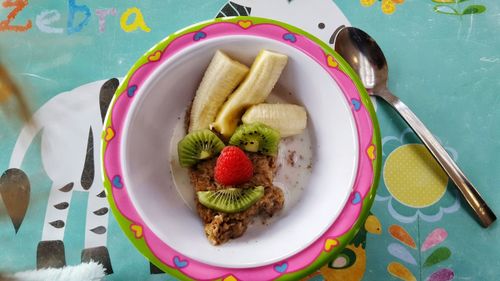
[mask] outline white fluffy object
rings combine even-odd
[[[54,281],[97,281],[102,280],[105,275],[103,266],[95,262],[91,262],[89,263],[83,263],[79,265],[73,266],[68,266],[61,268],[52,268],[28,271],[20,272],[14,274],[10,276],[16,280],[29,281],[45,281],[49,280]]]

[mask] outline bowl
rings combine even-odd
[[[237,17],[209,21],[192,26],[175,33],[156,45],[137,61],[127,75],[114,97],[107,115],[103,134],[102,153],[104,183],[113,212],[124,231],[143,254],[161,269],[181,277],[218,279],[230,276],[239,279],[273,279],[283,275],[300,274],[320,265],[342,248],[358,229],[372,202],[379,172],[379,139],[378,127],[371,103],[360,82],[344,61],[328,47],[309,34],[287,24],[267,19],[248,17]],[[287,54],[289,60],[270,99],[274,101],[286,101],[304,106],[308,113],[308,124],[304,134],[281,141],[278,160],[281,165],[275,181],[285,192],[285,207],[277,216],[263,224],[256,221],[243,236],[219,246],[212,246],[205,237],[202,223],[193,206],[194,195],[187,178],[187,170],[179,167],[175,146],[184,133],[184,117],[205,70],[216,50],[221,50],[240,62],[250,65],[261,49]],[[295,158],[293,165],[287,162],[290,157]]]

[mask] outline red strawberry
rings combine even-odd
[[[221,152],[221,153],[217,160],[215,168],[215,172],[214,176],[216,181],[220,184],[225,185],[235,185],[242,184],[248,181],[252,178],[253,174],[253,165],[251,161],[248,157],[239,147],[233,146],[226,146]]]

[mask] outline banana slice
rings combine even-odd
[[[231,136],[235,130],[242,114],[250,106],[264,102],[277,82],[289,58],[285,55],[265,50],[261,50],[252,65],[249,73],[242,83],[223,105],[214,122],[211,126],[220,133],[227,138]]]
[[[305,108],[301,106],[290,104],[268,104],[262,103],[251,107],[246,111],[242,117],[242,122],[246,124],[258,122],[262,123],[279,131],[281,136],[282,137],[286,137],[299,134],[306,128],[307,122],[307,114]]]
[[[214,120],[218,111],[228,97],[242,80],[249,71],[248,67],[232,59],[221,51],[217,50],[207,69],[196,93],[191,109],[189,126],[188,131],[191,132],[204,129],[208,129],[210,125]]]

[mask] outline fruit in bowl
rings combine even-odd
[[[190,181],[196,193],[195,199],[197,212],[205,225],[204,230],[209,241],[215,246],[243,235],[255,217],[270,218],[282,209],[285,201],[283,190],[273,184],[277,168],[276,161],[281,136],[289,137],[301,133],[307,124],[307,114],[303,107],[290,104],[274,104],[264,103],[270,94],[286,65],[288,56],[266,50],[259,52],[249,71],[245,65],[232,59],[221,51],[217,50],[209,65],[197,90],[186,121],[189,133],[177,143],[180,166],[189,168]]]

